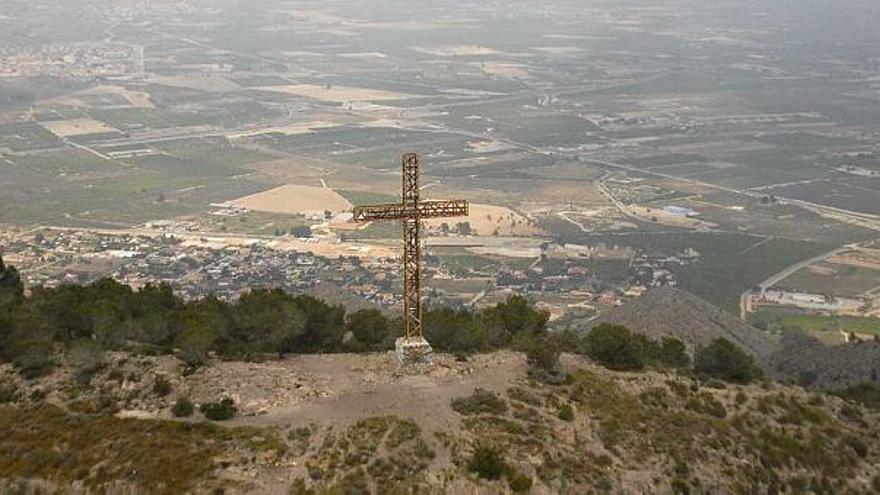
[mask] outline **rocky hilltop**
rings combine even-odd
[[[614,372],[596,365],[581,356],[563,354],[561,362],[568,379],[553,385],[532,379],[524,355],[506,351],[472,356],[466,361],[441,354],[433,371],[424,375],[398,375],[392,356],[386,353],[297,356],[263,363],[212,362],[190,374],[183,363],[170,356],[152,357],[113,353],[85,385],[69,366],[60,363],[51,374],[24,382],[8,365],[2,371],[4,405],[0,406],[0,473],[5,489],[44,490],[56,487],[68,492],[146,493],[157,490],[168,492],[281,493],[591,493],[873,493],[880,489],[880,420],[877,413],[835,397],[772,384],[740,385],[700,381],[686,373],[668,371]],[[208,421],[202,404],[230,398],[236,413],[225,421]],[[194,410],[177,418],[179,398],[190,398]]]

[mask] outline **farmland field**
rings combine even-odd
[[[252,210],[275,213],[298,214],[329,211],[336,212],[350,210],[352,205],[342,196],[330,189],[319,187],[288,184],[259,193],[229,201],[228,204]]]

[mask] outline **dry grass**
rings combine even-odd
[[[181,493],[195,486],[217,468],[215,458],[233,456],[237,450],[244,455],[265,451],[280,453],[283,445],[270,431],[251,428],[222,428],[209,425],[70,414],[55,406],[45,404],[20,408],[0,407],[0,431],[5,432],[0,441],[0,477],[11,479],[43,479],[62,484],[80,480],[88,487],[98,487],[111,481],[122,481],[168,493]]]

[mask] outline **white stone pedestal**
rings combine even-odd
[[[409,338],[401,337],[396,340],[395,347],[395,355],[401,368],[417,372],[424,372],[433,367],[433,350],[430,344],[423,337],[417,337]]]

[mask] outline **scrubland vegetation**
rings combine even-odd
[[[217,475],[234,466],[267,469],[290,462],[303,466],[303,475],[291,483],[290,493],[385,493],[452,490],[483,485],[493,490],[526,493],[539,485],[557,493],[606,492],[625,485],[681,493],[715,492],[764,493],[870,493],[880,482],[875,466],[880,454],[876,387],[864,385],[826,395],[768,383],[751,355],[721,337],[691,353],[677,338],[650,339],[624,326],[604,323],[584,335],[548,332],[546,315],[521,297],[515,296],[479,311],[438,308],[426,311],[426,333],[436,350],[455,354],[465,367],[476,353],[505,349],[524,352],[527,372],[513,378],[506,390],[479,388],[439,405],[460,421],[460,428],[433,427],[426,433],[416,420],[388,415],[367,417],[340,426],[304,424],[255,428],[236,427],[240,406],[224,395],[198,405],[175,389],[174,377],[158,374],[146,386],[150,394],[165,401],[168,421],[119,418],[120,403],[103,392],[59,406],[47,403],[35,392],[26,397],[12,385],[0,382],[0,427],[9,434],[0,441],[0,479],[42,479],[97,488],[117,479],[142,487],[163,479],[165,490],[178,491],[196,488],[246,489],[246,483]],[[61,355],[85,385],[94,373],[122,383],[132,378],[104,369],[102,355],[110,350],[153,355],[175,354],[188,374],[219,359],[265,361],[287,353],[374,352],[390,348],[401,324],[376,310],[347,311],[315,298],[259,288],[230,303],[217,300],[182,301],[166,286],[147,286],[137,291],[107,279],[90,285],[37,289],[26,297],[15,268],[3,266],[0,272],[0,353],[25,380],[49,374]],[[650,473],[638,483],[620,477],[626,472]]]

